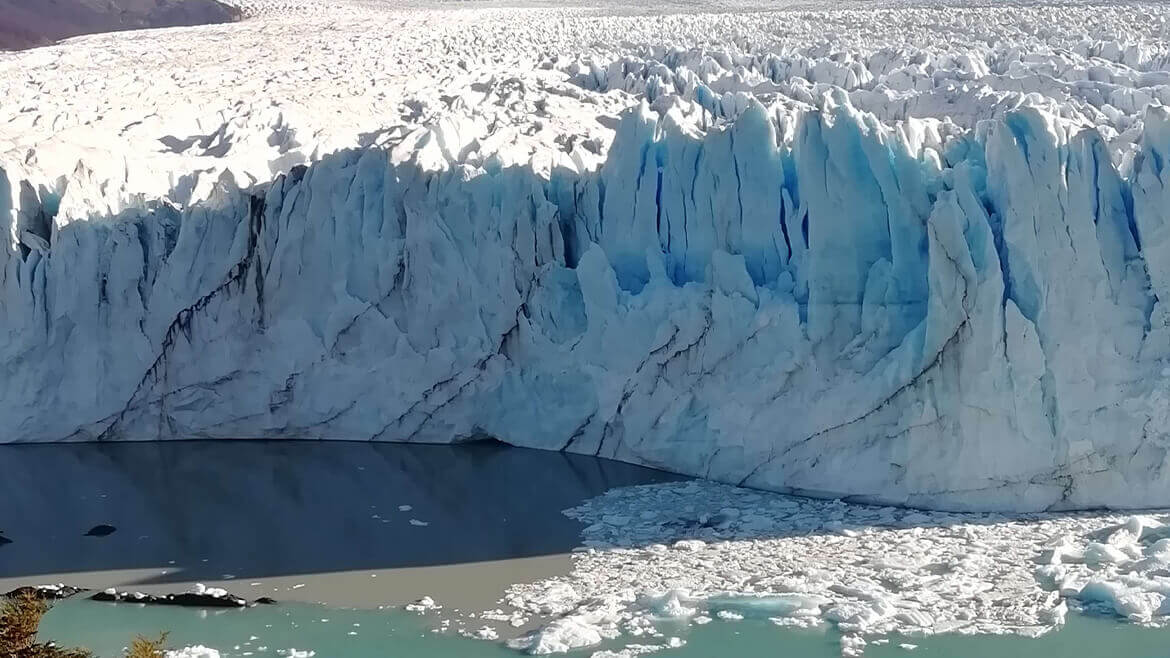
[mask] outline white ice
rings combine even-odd
[[[220,652],[214,649],[200,645],[195,645],[176,650],[168,650],[166,653],[166,658],[220,658]]]
[[[939,633],[1040,635],[1062,626],[1070,609],[1150,626],[1170,626],[1170,513],[1135,516],[1095,513],[1012,515],[928,512],[790,497],[700,481],[615,489],[565,513],[587,525],[583,540],[596,548],[575,555],[571,574],[510,588],[505,603],[535,615],[553,615],[553,620],[509,644],[532,653],[560,652],[613,640],[661,636],[660,623],[732,623],[745,618],[768,619],[781,626],[814,627],[832,623],[842,634],[842,655],[861,655],[869,642],[886,643],[888,635],[927,636]],[[614,525],[611,517],[620,514],[626,521]]]

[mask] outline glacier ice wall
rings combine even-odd
[[[0,171],[0,307],[0,421],[6,441],[272,437],[446,442],[493,436],[517,445],[589,453],[779,491],[940,508],[1017,510],[1170,504],[1170,114],[1159,106],[1147,110],[1133,157],[1115,164],[1102,136],[1034,109],[1017,109],[946,140],[929,121],[879,122],[838,90],[817,110],[766,109],[753,101],[732,121],[701,130],[674,111],[628,111],[600,169],[469,164],[457,127],[438,124],[390,150],[346,150],[246,190],[225,173],[207,200],[182,209],[164,202],[112,204],[80,168],[55,188],[26,180],[15,164]]]

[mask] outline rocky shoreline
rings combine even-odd
[[[269,597],[260,597],[251,602],[222,588],[209,587],[198,583],[186,591],[159,595],[133,591],[121,591],[114,588],[108,588],[93,594],[88,598],[93,601],[119,603],[123,602],[150,605],[167,605],[202,608],[240,608],[276,604],[275,600]],[[14,598],[28,596],[44,600],[59,600],[69,598],[92,591],[87,589],[63,584],[49,585],[22,586],[5,593],[4,598]]]

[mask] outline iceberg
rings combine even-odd
[[[1157,104],[1146,109],[1132,153],[1120,158],[1099,131],[1027,105],[946,135],[930,120],[879,121],[836,87],[812,107],[761,104],[753,96],[701,125],[682,109],[705,98],[637,105],[623,115],[599,167],[562,153],[524,163],[477,155],[473,132],[450,120],[419,128],[393,147],[342,150],[263,183],[238,182],[228,170],[195,202],[112,199],[98,176],[82,167],[46,184],[12,161],[0,167],[0,420],[4,442],[250,437],[445,442],[493,437],[514,445],[586,453],[779,492],[940,509],[1029,510],[1166,505],[1170,493],[1170,112]]]

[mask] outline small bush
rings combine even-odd
[[[30,589],[5,598],[0,595],[0,658],[93,658],[93,653],[83,649],[67,649],[58,647],[52,643],[37,643],[36,638],[40,622],[50,608],[50,603]],[[164,658],[166,654],[165,644],[168,634],[164,632],[154,639],[139,636],[134,639],[125,658]]]
[[[50,643],[40,644],[36,642],[37,631],[42,618],[50,606],[44,599],[31,592],[23,592],[16,596],[4,599],[0,609],[0,658],[92,658],[92,653],[81,649],[62,649]]]
[[[165,646],[168,633],[162,632],[157,639],[150,639],[140,635],[135,638],[130,647],[126,658],[164,658],[166,650]]]
[[[41,618],[48,610],[48,604],[29,593],[25,593],[9,599],[5,599],[0,610],[0,655],[4,656],[28,649],[34,642]]]

